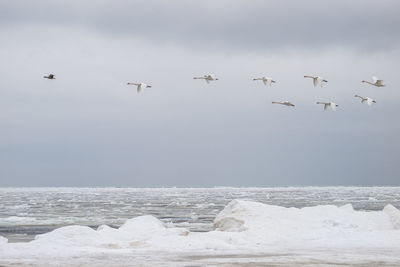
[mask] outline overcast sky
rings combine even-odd
[[[186,1],[4,1],[0,5],[0,186],[266,186],[311,185],[400,185],[400,80],[400,1],[337,0],[333,1]],[[329,81],[326,87],[314,88],[310,79],[304,79],[303,75],[321,75]],[[383,79],[387,87],[379,88],[360,83],[365,79],[370,80],[373,75]],[[325,111],[315,101],[333,101],[339,105],[337,112]],[[267,87],[251,78],[270,75],[278,82],[271,87]],[[144,82],[154,86],[140,94],[126,82]],[[213,72],[220,80],[208,84],[192,77]],[[354,98],[355,94],[372,97],[378,102],[370,107]],[[270,104],[287,99],[295,104],[294,108]],[[42,79],[48,73],[55,73],[57,80]]]

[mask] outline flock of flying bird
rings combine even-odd
[[[322,87],[324,83],[327,83],[328,81],[322,77],[318,76],[307,76],[307,75],[303,78],[309,78],[313,79],[313,83],[314,87],[318,86]],[[372,82],[363,80],[362,83],[367,83],[377,87],[384,87],[383,80],[377,79],[374,75],[372,78]],[[137,83],[128,82],[127,85],[133,85],[137,87],[137,92],[140,93],[143,89],[147,88],[151,88],[152,86],[141,82]],[[195,77],[192,79],[203,79],[208,83],[218,80],[213,74],[209,74],[199,77]],[[316,102],[316,104],[320,104],[324,105],[324,110],[327,110],[330,106],[334,112],[338,106],[336,103],[330,102]],[[265,77],[256,78],[252,79],[255,81],[259,80],[263,81],[264,85],[270,85],[277,82],[271,78],[263,76]],[[355,97],[360,98],[362,103],[366,102],[370,106],[377,101],[369,97],[365,97],[357,95],[353,96]],[[294,107],[295,105],[288,101],[283,101],[275,102],[275,101],[271,104],[279,104]],[[56,79],[54,74],[50,74],[47,76],[42,77],[48,79],[52,80]]]

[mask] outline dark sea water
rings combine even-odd
[[[46,233],[62,226],[71,225],[83,225],[95,228],[104,224],[114,227],[119,227],[128,219],[142,215],[152,215],[166,223],[172,223],[178,227],[184,227],[194,232],[212,231],[214,217],[233,199],[245,199],[273,205],[288,207],[304,207],[330,204],[338,206],[351,203],[356,210],[381,210],[388,203],[400,209],[400,187],[286,187],[284,188],[0,188],[0,235],[8,238],[10,242],[26,242],[31,240],[38,234]]]

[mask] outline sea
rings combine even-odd
[[[0,188],[0,236],[7,238],[9,243],[20,242],[28,242],[34,239],[36,235],[43,234],[64,226],[73,225],[87,226],[95,229],[101,225],[107,225],[113,228],[118,228],[128,219],[144,215],[152,215],[166,224],[187,229],[191,232],[207,232],[213,230],[213,223],[218,213],[222,211],[229,202],[235,199],[245,200],[284,207],[292,207],[299,208],[326,205],[341,206],[347,204],[351,204],[355,210],[366,211],[381,211],[388,203],[400,209],[400,187],[264,187],[240,188],[226,187],[204,188],[129,188],[107,187],[102,188],[54,187],[44,187],[42,188]]]

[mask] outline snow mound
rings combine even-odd
[[[86,226],[81,226],[75,225],[62,227],[45,234],[38,235],[31,243],[40,244],[53,244],[53,246],[71,246],[75,247],[79,246],[110,247],[121,248],[130,246],[130,242],[135,242],[139,240],[144,241],[152,238],[171,235],[182,236],[188,235],[189,233],[186,229],[180,228],[166,228],[162,222],[156,218],[150,215],[146,215],[127,220],[124,224],[117,229],[105,225],[99,226],[97,230],[91,228]]]
[[[396,229],[400,229],[400,211],[393,206],[394,205],[389,204],[388,205],[387,204],[383,210],[389,217],[390,220],[395,230]]]
[[[258,230],[277,231],[284,233],[291,230],[314,231],[322,228],[326,230],[329,228],[344,229],[351,229],[359,231],[365,230],[369,231],[378,230],[387,230],[400,229],[400,211],[391,205],[387,205],[383,211],[355,211],[350,203],[340,207],[329,205],[324,205],[312,207],[298,208],[288,208],[241,200],[233,200],[219,213],[214,221],[214,229],[218,231],[230,231],[234,232],[248,230],[256,231]]]
[[[63,246],[67,247],[71,246],[93,246],[101,244],[104,240],[104,237],[98,232],[89,227],[85,226],[71,225],[73,226],[67,226],[56,229],[48,233],[37,235],[35,239],[31,242],[37,245],[41,245],[52,244],[55,246]]]

